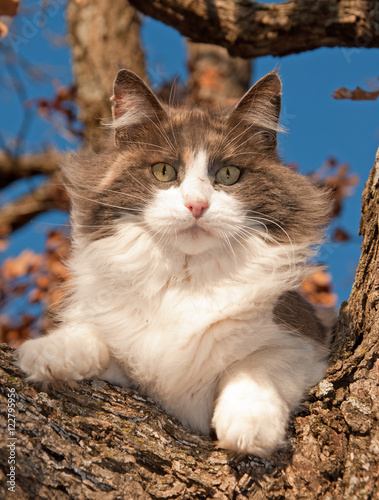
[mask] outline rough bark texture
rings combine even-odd
[[[197,42],[217,44],[226,47],[232,55],[247,58],[269,55],[282,56],[326,46],[365,47],[379,47],[379,3],[374,0],[292,0],[278,4],[267,4],[243,0],[165,0],[130,0],[130,3],[143,13],[174,27],[184,35]]]
[[[151,402],[136,392],[97,381],[79,383],[76,388],[62,387],[53,391],[41,392],[26,382],[19,370],[12,365],[13,350],[3,344],[0,356],[0,436],[2,445],[0,451],[0,498],[35,499],[188,499],[301,499],[318,498],[334,500],[379,498],[379,472],[378,468],[379,438],[379,393],[378,382],[379,360],[379,154],[363,194],[361,232],[363,236],[362,253],[351,297],[342,307],[334,348],[334,360],[326,378],[312,390],[302,409],[294,418],[289,430],[287,447],[266,460],[246,456],[239,460],[231,458],[223,451],[215,449],[210,441],[188,432]],[[15,436],[11,436],[7,408],[7,397],[13,387],[16,394],[16,421]],[[10,467],[9,460],[12,442],[16,450],[15,494],[7,490]]]
[[[69,31],[69,40],[72,50],[73,68],[78,88],[77,103],[81,111],[80,118],[84,125],[86,138],[100,144],[102,135],[99,128],[102,120],[109,121],[111,115],[109,100],[112,94],[112,83],[119,68],[126,67],[136,72],[140,77],[145,78],[144,58],[139,35],[140,21],[135,9],[124,0],[98,0],[94,2],[87,0],[80,1],[70,0],[68,4],[67,16]]]

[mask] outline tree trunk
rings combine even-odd
[[[111,119],[110,104],[110,98],[113,92],[112,83],[118,70],[125,67],[130,69],[137,73],[140,77],[145,78],[144,56],[139,35],[140,25],[140,20],[135,9],[124,0],[113,0],[110,4],[108,0],[82,1],[70,0],[68,4],[67,13],[69,32],[69,39],[73,60],[73,68],[78,88],[77,103],[80,109],[80,119],[85,127],[85,136],[95,144],[101,145],[103,135],[99,126],[102,122]]]
[[[253,457],[234,458],[215,448],[211,441],[190,433],[141,394],[100,381],[78,383],[75,388],[63,387],[41,392],[27,383],[18,369],[12,363],[13,351],[3,344],[0,359],[1,405],[0,498],[35,499],[190,499],[282,499],[321,498],[337,500],[379,498],[379,476],[378,463],[379,441],[378,339],[379,327],[379,152],[375,164],[363,194],[361,232],[363,236],[362,253],[351,297],[342,307],[334,345],[334,360],[326,378],[312,390],[302,409],[294,418],[289,430],[287,447],[264,460]],[[12,401],[14,393],[16,402],[15,429],[13,425]],[[15,481],[15,494],[10,490]]]
[[[230,56],[225,48],[216,45],[196,43],[188,41],[187,45],[188,55],[189,77],[187,84],[190,99],[197,104],[208,105],[217,109],[233,104],[245,94],[249,88],[252,74],[252,61],[248,59],[236,58]]]

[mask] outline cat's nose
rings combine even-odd
[[[186,208],[188,208],[192,213],[192,214],[195,218],[199,218],[209,206],[208,202],[205,198],[201,200],[187,200],[185,203]]]

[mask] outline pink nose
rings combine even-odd
[[[195,201],[191,200],[186,200],[185,205],[192,213],[192,214],[195,218],[199,218],[204,212],[208,207],[208,205],[209,205],[207,200],[199,200]]]

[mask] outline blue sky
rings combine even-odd
[[[348,200],[339,224],[353,235],[350,242],[342,244],[331,243],[325,247],[321,254],[321,260],[329,265],[334,276],[335,288],[341,302],[348,298],[360,252],[360,238],[358,234],[361,194],[374,160],[379,141],[379,101],[358,101],[336,100],[330,96],[339,87],[354,88],[358,85],[368,89],[379,82],[379,49],[326,48],[282,58],[264,57],[254,61],[252,81],[256,80],[272,69],[278,68],[283,81],[283,108],[282,119],[289,132],[280,138],[279,147],[284,161],[297,163],[303,173],[316,170],[331,156],[350,165],[352,171],[360,176],[360,184],[356,187],[355,194]],[[64,0],[53,0],[51,12],[41,18],[38,14],[41,4],[30,0],[23,3],[23,8],[10,30],[23,36],[23,41],[15,37],[7,42],[10,48],[16,48],[20,57],[35,68],[37,75],[41,76],[41,82],[24,78],[25,92],[29,100],[38,97],[53,97],[55,84],[68,85],[72,80],[69,49],[63,41],[65,31],[64,18]],[[185,81],[186,69],[185,43],[176,31],[146,17],[143,23],[142,35],[148,63],[148,72],[153,86],[178,74],[181,81]],[[0,83],[0,134],[8,141],[19,129],[22,117],[22,106],[1,60]],[[12,244],[0,258],[19,252],[22,248],[31,247],[37,250],[42,248],[46,231],[55,223],[63,225],[66,221],[65,214],[54,212],[40,217],[30,226],[19,231],[12,238]],[[34,113],[25,145],[25,151],[39,150],[50,145],[65,150],[77,147],[77,143],[59,135],[52,125]],[[21,182],[13,189],[13,193],[30,189],[29,182]],[[11,195],[11,190],[0,194],[0,203],[6,202]]]

